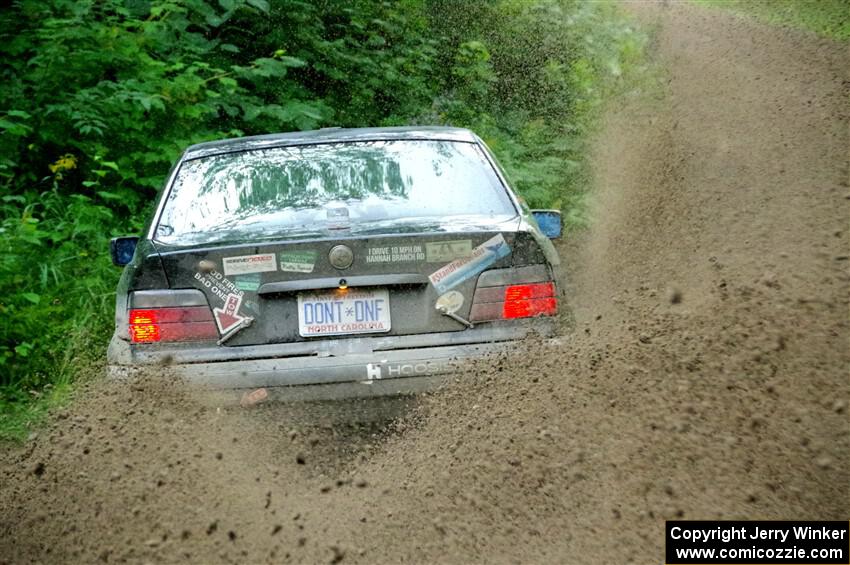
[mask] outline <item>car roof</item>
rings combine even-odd
[[[262,135],[213,141],[192,145],[184,152],[183,159],[193,159],[218,154],[274,147],[330,143],[387,140],[439,140],[465,142],[475,142],[478,138],[472,131],[462,128],[435,126],[409,126],[405,127],[362,128],[324,128],[316,130]]]

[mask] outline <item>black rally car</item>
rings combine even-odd
[[[507,347],[530,332],[550,334],[558,304],[553,268],[560,262],[550,238],[560,236],[561,220],[558,211],[531,211],[517,198],[486,145],[470,130],[443,127],[328,129],[202,143],[188,148],[172,170],[144,236],[113,239],[111,248],[114,263],[125,266],[117,291],[116,328],[108,350],[109,372],[118,376],[165,362],[186,379],[220,388],[287,387],[286,394],[321,390],[332,397],[415,391],[454,369],[460,361]]]

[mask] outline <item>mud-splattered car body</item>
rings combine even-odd
[[[529,209],[517,198],[485,144],[468,129],[434,128],[329,129],[204,143],[188,148],[172,170],[144,236],[113,239],[113,262],[126,265],[117,292],[115,332],[108,350],[109,372],[117,375],[164,363],[189,380],[220,388],[284,387],[286,395],[352,396],[403,392],[420,389],[454,370],[459,362],[497,351],[530,333],[551,334],[557,305],[554,270],[558,262],[556,251]],[[549,211],[541,220],[555,220],[554,231],[560,233],[560,217]]]

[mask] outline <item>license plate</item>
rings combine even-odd
[[[388,332],[391,328],[389,297],[386,289],[336,289],[334,290],[299,294],[297,298],[298,306],[299,334],[304,337],[327,335],[341,335]]]

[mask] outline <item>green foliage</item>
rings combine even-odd
[[[458,43],[446,94],[435,102],[436,120],[471,128],[480,134],[498,156],[521,194],[531,207],[562,208],[568,228],[580,227],[586,222],[585,195],[590,183],[586,146],[601,104],[630,83],[624,78],[639,69],[646,40],[617,10],[613,4],[548,0],[527,1],[517,0],[482,4],[472,11],[451,1],[444,2],[433,23],[446,22],[451,29],[445,41]]]
[[[78,193],[64,198],[55,188],[35,196],[4,196],[0,209],[3,219],[0,229],[0,296],[0,313],[6,321],[0,328],[0,384],[16,388],[39,387],[54,380],[54,374],[68,364],[69,344],[83,333],[95,333],[102,336],[108,327],[108,312],[114,296],[114,272],[102,251],[109,243],[101,227],[112,222],[114,214],[109,208],[94,204],[90,197]]]
[[[639,58],[644,39],[610,5],[559,0],[510,0],[488,1],[422,0],[323,2],[296,0],[18,0],[0,13],[0,310],[0,435],[23,429],[19,422],[40,412],[29,400],[56,397],[91,361],[84,351],[100,357],[112,328],[113,291],[119,274],[107,257],[108,237],[140,232],[171,164],[187,145],[210,139],[338,125],[350,127],[434,123],[472,127],[490,144],[531,206],[563,208],[571,225],[583,223],[583,197],[587,183],[584,146],[598,106]]]
[[[718,7],[753,16],[770,23],[807,29],[825,37],[841,40],[850,40],[850,2],[845,0],[691,0],[701,5]]]

